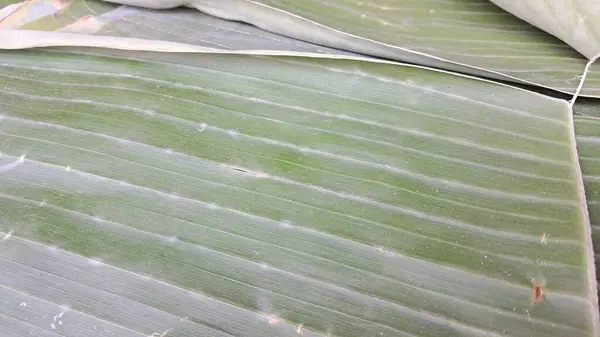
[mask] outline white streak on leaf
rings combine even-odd
[[[6,164],[0,165],[0,173],[7,172],[14,169],[23,163],[25,159],[25,155],[22,155],[21,157],[14,161]]]
[[[3,242],[7,240],[12,236],[13,232],[14,231],[9,231],[0,241],[1,242]]]
[[[58,30],[57,31],[61,32],[78,33],[93,34],[99,31],[103,27],[104,27],[106,23],[99,20],[95,17],[91,16],[84,16],[73,23]]]

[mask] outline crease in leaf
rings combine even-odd
[[[0,30],[0,49],[10,50],[11,49],[21,49],[41,47],[87,47],[108,48],[124,50],[152,51],[161,52],[225,52],[209,48],[174,42],[164,41],[155,41],[142,39],[104,36],[68,33],[20,30]]]
[[[238,20],[267,30],[270,36],[262,36],[259,28],[237,38],[227,34],[218,40],[210,30],[218,20],[211,20],[199,13],[193,27],[181,28],[180,22],[184,23],[192,18],[191,13],[182,11],[148,11],[138,7],[122,6],[103,15],[96,15],[90,10],[87,15],[80,15],[77,23],[68,27],[63,26],[62,31],[103,35],[145,37],[152,39],[162,39],[224,49],[280,49],[329,53],[335,53],[334,47],[346,51],[446,69],[480,76],[541,86],[568,93],[574,93],[585,64],[575,52],[571,52],[555,41],[516,19],[507,20],[503,16],[510,15],[485,0],[467,7],[459,1],[453,0],[448,4],[421,5],[417,9],[401,2],[396,5],[402,7],[401,15],[386,16],[400,9],[393,6],[372,6],[366,3],[353,10],[342,0],[326,4],[308,2],[300,4],[293,4],[281,1],[239,2],[234,0],[222,1],[199,0],[194,2],[173,1],[131,2],[131,4],[153,8],[168,8],[184,5],[199,9],[203,12],[230,20]],[[418,30],[414,32],[403,29],[394,32],[394,24],[374,27],[385,31],[391,29],[387,34],[372,35],[364,19],[351,20],[352,26],[338,13],[347,13],[350,18],[358,11],[366,10],[367,17],[383,15],[385,22],[415,22],[419,20],[429,24],[408,26]],[[587,82],[577,95],[594,96],[598,81],[597,71],[593,68]],[[461,45],[455,43],[448,45],[440,35],[440,24],[449,35],[453,33],[469,39]],[[444,15],[452,17],[456,16],[455,21],[466,21],[459,26],[447,24]],[[516,61],[508,63],[500,60],[508,57]],[[325,6],[322,11],[315,11],[313,7]],[[197,26],[204,20],[208,26]],[[249,39],[248,35],[255,35],[254,41]],[[74,2],[87,3],[81,0],[70,0]],[[487,40],[485,48],[479,46]],[[328,10],[332,15],[323,16]],[[520,50],[517,57],[513,50]],[[464,12],[470,15],[456,15]],[[171,27],[164,24],[171,21]],[[145,22],[154,26],[147,27]],[[93,4],[96,0],[87,0]],[[427,33],[434,30],[435,34]]]
[[[403,0],[388,6],[371,5],[367,2],[350,3],[340,0],[325,3],[313,1],[293,2],[278,0],[245,1],[240,0],[215,1],[211,0],[114,0],[109,2],[160,9],[188,6],[223,19],[246,22],[267,31],[326,46],[356,53],[433,67],[490,78],[540,86],[573,94],[579,82],[574,80],[582,73],[585,64],[579,54],[558,40],[515,18],[511,18],[509,13],[492,4],[487,0],[481,0],[469,5],[457,0],[453,0],[448,4],[430,5],[426,2],[414,10],[414,2]],[[415,31],[406,28],[398,28],[396,23],[402,20],[410,22],[434,22],[433,26],[406,25]],[[462,42],[444,43],[445,37],[439,33],[447,30],[452,36],[461,36]],[[443,13],[464,24],[438,28],[447,24],[445,18],[437,13]],[[598,96],[594,85],[589,84],[579,93],[588,96]],[[453,14],[466,12],[479,19],[470,21],[469,17]],[[371,16],[375,17],[374,24],[365,23]],[[518,61],[508,63],[504,60],[508,57]],[[597,82],[597,74],[593,71],[593,84]],[[540,60],[547,62],[540,69]],[[486,25],[485,21],[493,21],[493,25]]]
[[[600,56],[600,5],[594,0],[564,0],[548,1],[542,0],[522,1],[500,0],[490,0],[495,4],[520,18],[549,33],[563,40],[589,59],[585,67],[579,84],[570,103],[571,108],[582,90],[591,66]]]
[[[137,7],[113,4],[91,0],[67,0],[76,8],[82,7],[88,10],[68,11],[65,18],[60,25],[52,21],[52,14],[48,17],[46,21],[50,20],[49,26],[56,27],[55,31],[72,33],[104,35],[123,37],[139,37],[142,32],[145,39],[154,40],[165,40],[221,49],[248,50],[269,49],[337,54],[352,54],[346,52],[312,44],[270,33],[253,26],[243,23],[224,20],[205,14],[190,8],[183,8],[167,11],[158,11]],[[90,9],[86,5],[91,2],[93,6],[100,3],[104,6],[111,5],[114,9],[107,12],[99,13]],[[27,29],[49,30],[39,19],[36,23],[28,22]],[[12,28],[24,29],[23,22],[13,24]],[[31,3],[38,3],[42,5],[48,0],[32,0]],[[31,16],[30,20],[35,21],[36,16]],[[31,12],[37,12],[34,8]]]

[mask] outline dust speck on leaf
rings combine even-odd
[[[261,313],[267,320],[267,323],[270,325],[274,325],[282,322],[282,319],[279,317],[273,314]]]
[[[203,132],[207,126],[207,123],[201,123],[199,128],[197,128],[195,129],[199,132]]]

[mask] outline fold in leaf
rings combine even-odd
[[[465,1],[461,0],[431,1],[397,0],[382,2],[355,2],[344,0],[315,1],[255,0],[111,0],[111,2],[154,8],[172,8],[180,5],[196,8],[203,12],[225,19],[246,22],[270,32],[313,43],[356,53],[417,64],[497,79],[541,86],[573,94],[577,87],[586,62],[581,55],[561,41],[515,17],[487,0]],[[600,72],[592,70],[580,95],[600,97]]]
[[[1,22],[0,29],[53,30],[59,32],[104,35],[119,37],[128,37],[170,41],[228,50],[277,50],[351,55],[349,53],[277,35],[247,24],[220,19],[189,8],[182,8],[165,11],[158,11],[137,7],[119,5],[101,1],[65,0],[60,2],[53,0],[30,0],[25,4],[14,4],[15,8],[21,6],[20,10]],[[0,8],[4,5],[8,16],[9,5],[0,1]]]
[[[123,50],[153,51],[162,52],[198,52],[211,51],[218,52],[220,50],[175,42],[128,38],[79,34],[37,31],[19,30],[0,30],[0,50],[23,49],[41,47],[88,47],[107,48]]]
[[[327,53],[359,53],[432,66],[489,77],[538,85],[574,94],[585,64],[580,55],[562,42],[516,18],[486,0],[466,3],[461,0],[450,0],[444,3],[434,2],[395,1],[394,5],[352,4],[339,0],[327,3],[270,1],[266,3],[226,1],[197,1],[193,4],[205,12],[230,19],[247,22],[266,29],[270,32],[233,21],[227,21],[186,9],[156,11],[137,7],[114,5],[114,11],[95,11],[98,1],[92,0],[28,0],[29,17],[6,20],[11,28],[21,24],[21,28],[128,37],[187,43],[213,48],[240,50],[282,50]],[[600,96],[600,74],[592,67],[581,96]],[[54,13],[42,12],[47,3],[56,2],[74,8]],[[133,4],[155,7],[179,5],[179,2],[157,2],[143,3],[138,1]]]
[[[596,0],[527,0],[523,1],[507,0],[490,0],[494,3],[509,12],[543,30],[563,40],[590,60],[600,53],[600,3]]]
[[[590,234],[568,103],[500,84],[418,67],[358,59],[192,52],[176,53],[80,48],[2,52],[0,99],[0,165],[6,168],[0,175],[0,222],[5,235],[0,247],[0,294],[6,304],[0,307],[0,330],[20,336],[34,330],[40,336],[44,329],[67,336],[98,334],[102,336],[332,336],[596,336],[598,311]]]

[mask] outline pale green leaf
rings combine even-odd
[[[600,117],[600,102],[598,99],[588,98],[578,98],[573,108],[575,115],[579,116],[596,117]]]
[[[586,61],[581,55],[561,41],[520,20],[486,0],[393,0],[373,2],[357,2],[345,0],[316,1],[312,0],[264,0],[258,1],[236,0],[115,0],[116,2],[160,8],[187,5],[222,18],[249,23],[265,30],[254,30],[238,23],[228,23],[200,14],[194,15],[190,10],[154,11],[124,6],[111,11],[85,10],[88,4],[96,5],[96,0],[52,0],[77,9],[58,12],[29,23],[25,28],[46,30],[70,23],[64,31],[166,40],[224,49],[271,49],[318,52],[332,52],[321,45],[346,51],[431,66],[498,79],[542,86],[569,93],[575,92]],[[600,71],[592,68],[581,95],[600,96]],[[26,1],[30,9],[34,3],[48,4],[51,0]],[[219,30],[213,35],[215,25]],[[280,35],[291,37],[287,40]],[[314,43],[303,43],[298,40]]]
[[[31,331],[40,336],[226,336],[597,336],[598,309],[588,221],[576,156],[571,113],[566,102],[511,87],[412,66],[356,60],[226,54],[150,53],[88,49],[39,50],[1,52],[0,123],[0,225],[5,236],[0,245],[0,326],[11,336],[23,336]],[[541,283],[544,297],[534,304],[536,283]]]
[[[524,1],[506,0],[490,0],[495,4],[526,21],[563,40],[589,59],[592,59],[600,54],[600,3],[596,0],[528,0]]]
[[[0,29],[19,29],[53,31],[72,33],[93,34],[120,37],[127,37],[170,41],[228,50],[278,50],[350,55],[350,53],[321,46],[277,35],[247,24],[220,19],[189,8],[182,8],[166,11],[156,11],[144,8],[119,5],[100,1],[78,0],[53,1],[49,0],[34,0],[20,3],[12,7],[7,4],[13,0],[0,0],[0,7],[6,6],[6,18],[0,22]]]
[[[579,155],[579,159],[585,185],[588,209],[592,231],[592,237],[595,249],[596,265],[600,265],[600,254],[597,253],[600,251],[600,119],[593,117],[587,117],[575,116],[575,127],[577,138],[577,144]],[[595,106],[598,107],[598,101]]]
[[[581,55],[567,45],[499,8],[488,0],[465,1],[461,0],[392,0],[373,2],[360,2],[345,0],[307,1],[285,0],[110,0],[114,2],[160,8],[168,8],[180,5],[190,6],[212,15],[232,20],[247,22],[268,31],[302,40],[353,52],[494,78],[542,86],[569,93],[575,92],[586,61]],[[600,96],[600,71],[592,69],[581,95]]]

